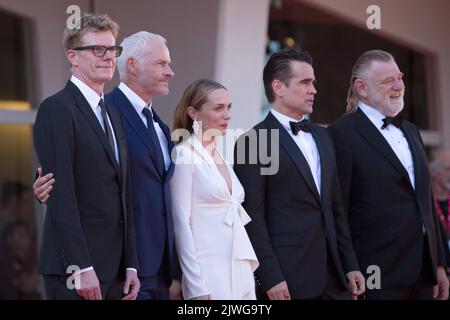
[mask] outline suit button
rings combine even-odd
[[[124,221],[121,219],[120,221],[119,219],[119,224],[123,224]]]

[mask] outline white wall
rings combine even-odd
[[[268,22],[269,0],[221,0],[219,11],[220,15],[216,43],[217,49],[215,69],[215,78],[226,86],[230,92],[233,103],[233,112],[235,116],[232,120],[231,127],[249,129],[258,122],[261,110],[261,99],[263,90],[262,71],[264,66],[265,52],[265,42]]]
[[[260,120],[261,108],[261,99],[263,90],[262,73],[265,55],[265,41],[267,30],[269,6],[269,0],[220,0],[218,28],[216,42],[215,79],[227,87],[233,104],[232,111],[232,118],[229,129],[240,129],[241,133],[252,127]],[[233,162],[234,141],[239,133],[232,130],[225,138],[225,144],[221,145],[225,157],[229,162]]]

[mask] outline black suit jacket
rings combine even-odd
[[[167,170],[158,166],[157,154],[153,145],[149,131],[129,100],[119,88],[115,88],[112,92],[105,96],[105,100],[109,106],[118,111],[124,121],[124,130],[128,148],[131,180],[134,192],[132,197],[134,213],[138,255],[139,261],[139,277],[153,277],[163,268],[173,278],[181,278],[181,272],[174,244],[174,235],[171,204],[171,199],[169,183],[175,168],[172,162]],[[168,142],[169,155],[174,147],[170,134],[170,130],[161,120],[153,109],[153,114]],[[164,264],[164,251],[169,257],[168,265]]]
[[[256,273],[264,292],[282,281],[286,280],[292,299],[319,296],[325,288],[327,276],[327,243],[333,258],[332,263],[336,270],[344,291],[346,284],[345,273],[359,268],[353,251],[345,214],[341,202],[332,141],[326,129],[313,124],[311,130],[319,152],[321,161],[321,196],[318,192],[306,160],[295,142],[274,116],[270,112],[265,120],[239,138],[235,147],[235,171],[245,189],[245,199],[243,206],[253,220],[246,227],[260,263]],[[259,160],[252,164],[249,149],[257,150],[265,155],[264,145],[273,156],[279,146],[279,169],[274,175],[261,175],[261,168],[268,167]],[[270,139],[277,131],[279,135],[279,141]],[[245,152],[245,161],[241,161],[242,152]]]
[[[126,141],[120,116],[116,110],[107,106],[108,113],[114,130],[119,152],[120,165],[115,158],[113,151],[100,124],[86,99],[75,85],[70,80],[63,90],[48,98],[40,105],[34,127],[34,142],[36,151],[44,173],[53,172],[56,180],[52,194],[48,201],[38,267],[40,273],[46,275],[65,275],[68,266],[75,265],[81,268],[93,266],[100,281],[110,281],[127,267],[137,268],[137,259],[133,217],[131,209],[129,176]]]
[[[415,190],[412,185],[407,172],[383,136],[359,108],[356,112],[344,115],[329,127],[335,142],[337,161],[344,203],[349,213],[349,221],[355,250],[362,270],[365,271],[369,265],[379,265],[381,272],[381,288],[403,287],[413,284],[419,277],[423,259],[423,226],[425,227],[434,271],[438,264],[444,265],[443,249],[436,218],[426,157],[420,135],[417,129],[412,123],[405,121],[401,127],[409,146],[414,163],[415,181]],[[436,274],[430,270],[434,279]]]

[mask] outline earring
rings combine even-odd
[[[197,135],[199,134],[200,130],[200,123],[196,118],[193,122],[192,126],[194,134]]]

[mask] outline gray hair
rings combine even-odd
[[[140,31],[124,39],[121,44],[123,48],[122,54],[117,58],[117,67],[121,80],[127,73],[127,62],[129,58],[134,58],[139,60],[142,56],[144,48],[153,40],[159,40],[163,42],[163,43],[167,43],[166,39],[160,35],[144,31]]]
[[[362,79],[364,75],[370,67],[372,62],[375,61],[384,62],[395,61],[394,57],[389,53],[385,51],[381,50],[372,50],[366,52],[359,57],[355,62],[353,66],[351,75],[350,84],[347,95],[347,112],[355,112],[357,108],[357,103],[358,99],[356,90],[355,89],[355,81],[358,79]]]

